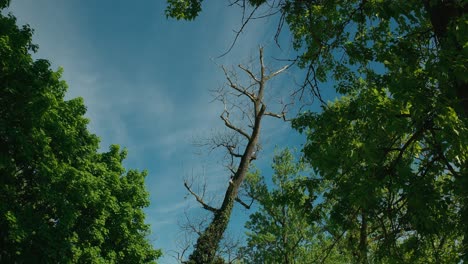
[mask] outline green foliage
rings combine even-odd
[[[165,12],[166,13],[166,17],[170,17],[174,18],[178,20],[192,20],[196,18],[201,10],[201,5],[203,0],[167,0],[168,5]]]
[[[320,229],[321,225],[319,217],[323,212],[320,206],[314,207],[318,203],[316,194],[319,190],[320,179],[313,177],[299,175],[308,171],[303,162],[296,162],[291,152],[287,149],[275,154],[273,165],[274,173],[272,177],[273,186],[268,187],[264,177],[257,171],[249,174],[245,184],[247,193],[255,199],[259,205],[258,211],[252,214],[246,224],[248,245],[243,249],[245,262],[250,263],[317,263],[323,261],[327,263],[346,262],[347,258],[339,254],[337,248],[327,249],[333,241]]]
[[[202,10],[202,4],[203,0],[167,0],[167,6],[165,12],[167,18],[174,18],[178,20],[189,20],[187,21],[193,20],[197,17]],[[264,4],[268,0],[248,0],[249,4],[256,7]]]
[[[331,207],[330,224],[338,230],[346,232],[345,237],[351,241],[350,250],[357,252],[363,222],[362,217],[366,217],[366,238],[372,241],[367,247],[369,254],[376,262],[395,261],[399,263],[454,263],[463,249],[461,244],[464,234],[459,208],[463,206],[462,197],[457,191],[463,164],[449,165],[448,160],[455,162],[457,155],[466,165],[466,159],[468,142],[466,137],[459,137],[452,131],[461,131],[466,134],[466,128],[456,117],[453,121],[444,120],[444,125],[440,126],[441,119],[436,117],[440,114],[454,109],[436,107],[425,113],[426,119],[420,122],[413,112],[413,107],[408,104],[404,107],[386,91],[369,87],[362,90],[360,94],[344,97],[327,107],[321,114],[306,113],[294,121],[294,127],[306,130],[308,141],[303,151],[308,161],[319,174],[331,183],[324,194],[325,202]],[[455,152],[449,151],[453,148],[458,148]]]
[[[153,263],[160,255],[160,251],[153,249],[147,238],[149,228],[144,222],[143,208],[149,205],[148,194],[145,190],[144,181],[147,172],[127,171],[121,166],[126,153],[114,145],[106,153],[97,153],[99,139],[87,130],[88,121],[84,116],[86,109],[81,98],[64,101],[67,84],[60,79],[61,71],[53,72],[47,60],[32,60],[30,52],[37,51],[37,46],[31,43],[32,31],[28,26],[17,27],[15,18],[11,15],[5,16],[1,14],[0,20],[0,176],[0,262],[5,263]],[[0,6],[4,7],[8,4],[2,1]]]
[[[419,1],[360,1],[315,1],[283,0],[277,1],[249,1],[253,6],[263,5],[278,9],[289,28],[300,59],[298,65],[308,71],[309,82],[315,90],[322,82],[333,82],[337,93],[344,95],[335,102],[324,105],[321,113],[305,112],[294,121],[294,127],[307,135],[307,143],[303,150],[306,159],[324,180],[323,203],[330,208],[328,230],[337,238],[347,241],[348,247],[356,262],[399,263],[456,263],[468,260],[468,118],[468,84],[467,80],[468,50],[468,1],[449,0]]]
[[[303,150],[307,160],[319,174],[332,183],[324,198],[332,208],[330,214],[332,224],[345,232],[345,237],[350,241],[350,248],[360,260],[369,256],[369,261],[408,263],[454,263],[467,258],[467,193],[460,190],[460,186],[466,186],[468,146],[467,112],[462,91],[466,88],[466,81],[455,74],[467,65],[467,51],[459,46],[467,42],[468,31],[460,38],[459,31],[465,29],[466,17],[460,2],[449,8],[435,0],[426,7],[422,2],[400,1],[331,1],[310,4],[294,1],[284,11],[294,36],[296,48],[306,50],[302,55],[302,66],[315,69],[317,79],[322,82],[332,80],[336,82],[336,91],[345,95],[335,102],[325,105],[322,113],[306,113],[295,120],[294,127],[307,133],[308,141]],[[442,33],[437,31],[440,22],[429,19],[434,12],[448,17]]]

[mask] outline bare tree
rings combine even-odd
[[[213,147],[226,149],[227,162],[226,166],[231,175],[221,206],[216,208],[205,201],[203,196],[196,193],[188,182],[184,182],[184,186],[203,208],[214,215],[210,223],[200,234],[187,263],[212,263],[219,260],[217,253],[218,247],[229,222],[235,201],[249,209],[250,205],[242,201],[238,196],[240,188],[248,172],[251,162],[256,159],[257,153],[260,149],[259,141],[262,119],[267,116],[285,119],[286,105],[279,114],[267,111],[267,106],[264,100],[266,85],[269,80],[286,70],[290,65],[285,66],[278,70],[269,72],[264,65],[262,48],[259,48],[259,60],[260,66],[258,75],[247,67],[239,64],[238,68],[247,75],[250,81],[247,85],[240,85],[235,71],[229,71],[223,67],[227,82],[226,86],[218,90],[216,99],[225,105],[220,117],[229,133],[213,137],[210,142]],[[237,117],[247,122],[242,125],[235,123]]]

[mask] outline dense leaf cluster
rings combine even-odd
[[[466,79],[458,73],[466,73],[467,58],[466,4],[455,1],[450,3],[399,1],[328,1],[324,3],[291,5],[286,17],[295,37],[295,44],[307,50],[302,56],[303,65],[315,71],[318,81],[335,80],[336,90],[344,95],[335,102],[325,105],[322,113],[305,113],[295,120],[294,127],[307,133],[308,142],[303,150],[308,161],[327,183],[324,202],[331,206],[330,217],[336,232],[343,232],[343,237],[353,242],[356,259],[362,262],[435,263],[453,263],[468,257],[467,230],[468,197],[467,192],[468,142],[467,113],[465,102]],[[447,17],[446,23],[432,18],[433,13]],[[436,29],[443,25],[443,31]]]
[[[144,184],[146,173],[133,170],[126,171],[121,164],[127,153],[114,144],[107,153],[98,153],[98,138],[87,130],[88,121],[84,116],[86,109],[81,98],[64,101],[67,84],[60,79],[61,71],[53,72],[47,60],[33,60],[30,54],[39,48],[31,42],[33,30],[28,26],[18,27],[14,16],[1,13],[0,19],[0,263],[153,263],[160,255],[160,251],[153,249],[147,238],[149,227],[144,222],[143,208],[148,206],[149,200]],[[0,1],[0,7],[5,8],[9,2]]]

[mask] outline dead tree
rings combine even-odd
[[[223,138],[214,138],[212,144],[216,147],[220,147],[224,148],[230,161],[227,167],[232,174],[221,205],[219,208],[214,207],[205,202],[203,198],[191,189],[191,187],[186,181],[184,184],[189,193],[193,195],[197,201],[205,209],[213,214],[212,221],[207,227],[199,236],[187,263],[193,263],[202,264],[217,262],[216,255],[218,247],[229,222],[235,201],[248,208],[248,204],[240,200],[238,196],[240,187],[248,172],[251,162],[256,159],[257,152],[259,151],[259,141],[262,119],[266,116],[270,116],[285,119],[285,106],[281,113],[274,113],[267,111],[267,106],[264,100],[266,85],[269,80],[287,69],[289,65],[272,72],[267,72],[263,60],[263,49],[259,48],[259,75],[254,74],[250,68],[239,65],[239,69],[246,74],[251,81],[249,85],[245,86],[238,83],[235,77],[235,72],[230,72],[223,68],[227,81],[228,93],[222,93],[217,99],[223,102],[225,107],[220,117],[227,129],[232,133]],[[242,117],[248,120],[248,125],[244,127],[236,124],[231,120],[234,115],[231,112],[236,110],[241,112]],[[243,100],[246,105],[233,104],[229,105],[228,97],[232,97]]]

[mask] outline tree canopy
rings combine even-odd
[[[68,85],[60,79],[62,70],[52,71],[47,60],[32,58],[31,53],[37,51],[38,46],[32,43],[33,30],[28,26],[17,27],[14,15],[0,14],[0,198],[0,262],[5,263],[154,263],[161,253],[153,248],[148,238],[149,226],[145,224],[143,208],[150,204],[144,183],[146,172],[125,169],[121,164],[127,153],[116,145],[111,146],[108,152],[98,153],[99,139],[87,130],[88,121],[84,116],[86,109],[81,98],[63,100]],[[9,1],[0,1],[0,8],[7,8]]]
[[[293,127],[307,135],[307,142],[303,149],[304,157],[323,180],[323,203],[331,207],[329,231],[338,240],[347,240],[356,263],[455,263],[468,260],[468,77],[468,2],[455,0],[393,1],[310,1],[290,0],[232,1],[245,9],[262,7],[280,18],[279,31],[285,23],[289,28],[297,54],[297,64],[307,72],[303,87],[320,98],[321,84],[332,81],[340,97],[334,102],[322,102],[322,112],[304,112],[293,121]],[[168,0],[168,15],[181,19],[193,19],[201,10],[201,1],[182,1],[177,5]]]

